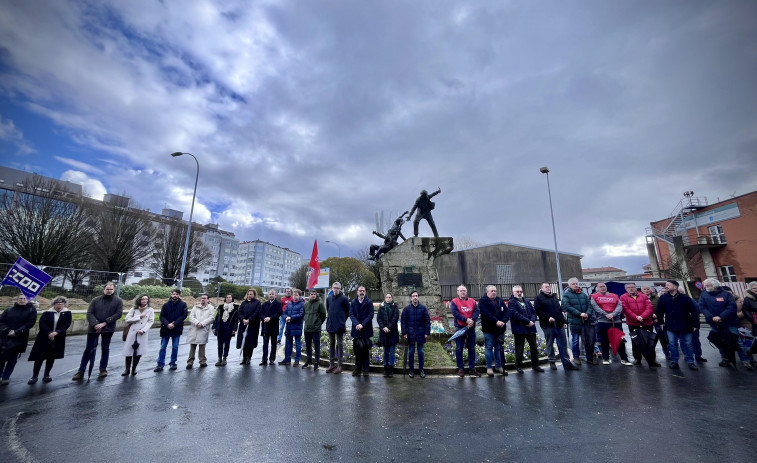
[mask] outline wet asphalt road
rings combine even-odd
[[[261,350],[255,349],[253,366],[240,366],[236,349],[225,368],[211,366],[216,359],[214,339],[208,347],[209,368],[184,370],[188,345],[181,343],[178,371],[152,372],[159,347],[157,329],[150,332],[150,353],[143,359],[137,377],[122,378],[121,340],[115,335],[111,348],[110,376],[102,381],[72,383],[86,337],[69,337],[66,359],[56,362],[52,383],[27,386],[32,362],[20,361],[9,386],[0,389],[0,462],[33,461],[165,461],[169,460],[282,462],[301,461],[577,461],[741,461],[752,460],[757,450],[755,435],[757,372],[718,368],[716,351],[705,345],[705,355],[710,361],[697,372],[664,368],[583,365],[580,372],[551,371],[491,378],[426,377],[385,379],[379,375],[356,378],[288,367],[258,367]]]

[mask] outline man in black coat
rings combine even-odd
[[[349,316],[352,324],[351,335],[353,339],[353,351],[355,355],[355,369],[351,375],[358,376],[362,370],[363,376],[368,376],[370,364],[370,353],[371,339],[373,335],[373,328],[372,321],[374,317],[374,311],[373,302],[366,295],[366,290],[364,286],[360,286],[357,291],[357,297],[350,303]]]
[[[559,354],[565,370],[579,370],[570,360],[567,348],[567,340],[565,330],[566,320],[564,316],[560,302],[557,299],[556,294],[551,292],[551,285],[546,282],[541,285],[541,289],[534,302],[534,308],[539,319],[541,327],[545,337],[546,343],[546,350],[550,364],[550,369],[556,370],[556,359],[554,351],[554,342],[557,341]]]
[[[332,286],[332,294],[328,296],[327,303],[327,316],[326,327],[329,337],[329,352],[330,366],[326,371],[326,373],[338,374],[342,372],[343,352],[343,339],[346,329],[346,321],[349,316],[350,303],[348,299],[341,291],[342,287],[340,282],[335,282]]]
[[[87,311],[87,321],[89,325],[85,350],[83,354],[78,372],[73,376],[72,380],[77,381],[83,379],[85,370],[92,356],[95,355],[99,337],[102,336],[101,353],[99,372],[99,379],[107,376],[107,368],[109,356],[109,347],[111,339],[115,331],[116,321],[123,316],[123,305],[121,299],[115,295],[115,283],[109,282],[104,287],[103,294],[92,300]]]
[[[679,285],[676,280],[668,280],[666,284],[666,291],[659,299],[657,311],[661,329],[668,339],[669,343],[670,361],[670,369],[679,369],[679,352],[678,348],[679,342],[689,368],[693,370],[698,370],[692,344],[692,333],[698,330],[700,325],[698,309],[695,302],[689,296],[678,291]]]
[[[272,366],[275,365],[276,349],[276,343],[274,339],[277,335],[279,320],[282,315],[282,303],[276,299],[276,294],[275,290],[269,290],[268,295],[268,299],[262,306],[260,314],[260,318],[262,319],[261,332],[263,339],[263,348],[262,359],[259,365],[266,366],[269,361]],[[270,341],[270,359],[268,355],[269,347]]]
[[[7,385],[11,374],[15,367],[19,354],[25,352],[28,343],[29,331],[34,325],[36,321],[36,311],[32,303],[28,302],[25,294],[19,294],[13,307],[5,310],[0,316],[0,385]]]
[[[166,351],[169,339],[172,343],[171,359],[169,365],[171,370],[176,370],[179,344],[180,337],[183,332],[183,324],[188,315],[188,311],[186,303],[180,299],[181,293],[179,289],[174,289],[171,294],[171,298],[162,307],[160,314],[161,328],[160,327],[161,346],[157,362],[157,366],[153,372],[159,372],[163,370],[165,363]]]
[[[480,298],[478,305],[479,305],[481,324],[485,342],[485,355],[487,366],[487,373],[489,377],[494,376],[494,373],[500,373],[507,376],[504,366],[503,350],[504,334],[506,330],[506,324],[509,320],[509,311],[507,307],[507,303],[497,296],[497,290],[495,286],[489,285],[486,289],[486,295]]]

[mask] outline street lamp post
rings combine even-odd
[[[197,186],[199,175],[199,163],[193,154],[184,152],[175,152],[170,155],[176,157],[186,154],[190,156],[195,160],[197,167],[196,172],[196,176],[189,218],[185,243],[178,287],[179,291],[182,289],[187,259],[193,213],[193,210],[196,196]]]
[[[548,191],[553,233],[556,260],[558,280],[558,291],[560,296],[562,296],[562,281],[558,249],[557,244],[555,223],[554,218],[551,195],[551,192],[549,180],[549,168],[545,166],[540,168],[540,173],[546,174],[547,178]]]
[[[323,241],[326,243],[334,244],[338,249],[338,253],[340,259],[341,257],[341,249],[339,244],[335,242],[327,240]]]

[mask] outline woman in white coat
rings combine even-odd
[[[146,294],[140,294],[134,301],[134,305],[130,310],[125,318],[125,322],[129,328],[128,333],[124,340],[123,354],[125,357],[125,369],[121,376],[133,375],[137,375],[137,367],[142,355],[147,353],[149,328],[151,328],[155,320],[154,310],[150,305],[150,297]],[[135,354],[134,346],[135,341],[139,344]]]
[[[196,348],[199,344],[199,356],[200,367],[207,367],[207,360],[205,354],[205,348],[209,338],[209,334],[213,321],[215,313],[213,305],[209,303],[207,294],[201,294],[199,303],[193,307],[189,315],[190,325],[188,340],[190,347],[189,355],[186,368],[191,370],[194,361]]]

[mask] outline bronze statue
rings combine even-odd
[[[431,212],[435,208],[435,203],[430,199],[440,193],[442,189],[438,188],[437,190],[429,195],[426,190],[422,190],[419,196],[409,214],[407,221],[408,222],[417,208],[418,212],[413,222],[414,228],[414,236],[417,237],[418,235],[419,224],[422,219],[425,219],[431,228],[435,238],[439,237]]]
[[[383,246],[375,245],[376,244],[370,246],[369,251],[370,256],[369,257],[370,260],[376,260],[383,254],[394,248],[398,243],[398,239],[402,238],[403,242],[407,238],[401,233],[401,228],[404,223],[404,216],[409,213],[405,210],[395,221],[393,226],[389,229],[385,235],[375,231],[372,233],[385,240]]]

